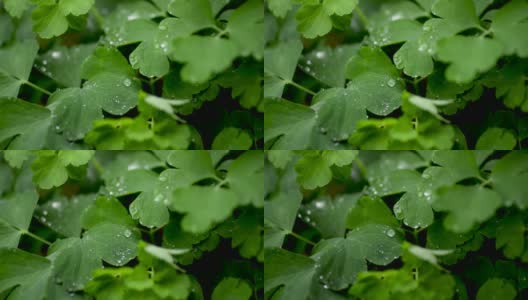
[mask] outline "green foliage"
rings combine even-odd
[[[264,285],[265,299],[362,299],[366,300],[425,299],[524,299],[528,292],[525,278],[528,261],[526,234],[528,223],[526,216],[525,189],[528,155],[525,151],[495,152],[489,150],[461,151],[354,151],[348,150],[302,151],[268,150],[266,164],[266,199],[264,205],[264,238],[265,258]],[[320,161],[326,161],[330,156],[341,163],[331,167],[327,178],[318,185],[306,186],[305,178],[311,178]],[[312,168],[302,167],[308,159]]]
[[[264,0],[202,0],[198,1],[162,0],[155,1],[143,0],[124,1],[104,0],[7,0],[0,3],[0,112],[0,149],[62,149],[142,150],[157,149],[257,149],[262,147],[263,96],[262,91],[263,42],[260,37],[264,29]]]
[[[225,299],[261,299],[263,259],[263,208],[264,155],[261,151],[231,152],[224,150],[119,151],[67,150],[5,150],[1,152],[2,188],[0,196],[0,291],[3,299]]]
[[[502,150],[521,149],[527,145],[526,123],[528,108],[526,81],[528,72],[526,39],[520,37],[527,28],[528,4],[523,0],[504,1],[496,0],[416,0],[375,1],[305,0],[268,0],[266,15],[266,43],[264,53],[264,113],[264,148],[277,150],[326,149],[404,150],[426,149],[487,149]]]

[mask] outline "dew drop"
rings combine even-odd
[[[390,230],[387,230],[386,234],[388,235],[386,236],[393,237],[395,236],[395,231],[393,229],[388,229]]]
[[[126,87],[130,87],[132,83],[130,79],[126,78],[128,79],[125,79],[123,83]]]
[[[128,238],[129,237],[131,237],[132,233],[131,231],[127,229],[126,231],[125,229],[124,236]]]
[[[317,58],[322,59],[326,57],[326,53],[322,51],[317,51],[315,55]]]
[[[53,51],[51,54],[52,58],[57,59],[59,59],[61,57],[61,53],[58,51]]]
[[[390,79],[387,83],[389,87],[394,87],[396,83],[394,79]]]

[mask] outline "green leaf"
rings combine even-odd
[[[81,83],[81,70],[83,61],[91,55],[95,48],[96,44],[84,44],[68,48],[63,46],[55,46],[47,52],[39,56],[36,63],[41,72],[53,79],[62,86],[67,87],[80,87]]]
[[[355,45],[341,45],[334,48],[326,47],[322,47],[314,50],[304,55],[304,56],[300,63],[301,68],[308,74],[325,84],[332,87],[344,87],[346,66],[343,62],[348,60],[357,53],[359,46],[354,44]]]
[[[91,228],[83,234],[83,239],[88,247],[93,248],[95,255],[111,265],[118,266],[123,266],[136,257],[137,253],[137,243],[140,238],[139,232],[137,229],[117,224],[107,223],[100,223]]]
[[[236,56],[236,46],[229,40],[210,37],[192,36],[178,39],[173,42],[172,49],[170,54],[172,59],[185,64],[181,72],[182,78],[186,81],[197,84],[205,82],[211,78],[215,74],[223,71],[229,67]]]
[[[239,49],[240,56],[247,56],[251,55],[258,60],[262,59],[264,46],[263,39],[259,36],[263,30],[264,9],[263,5],[263,1],[257,0],[248,0],[239,7],[230,15],[228,24],[225,30],[230,33],[230,39]]]
[[[247,151],[231,162],[228,168],[228,173],[225,180],[229,183],[229,187],[238,195],[239,205],[243,205],[252,204],[256,207],[263,207],[264,191],[264,186],[262,183],[264,180],[264,157],[262,151]]]
[[[353,229],[361,227],[368,224],[378,224],[398,228],[399,225],[395,217],[393,216],[391,211],[386,205],[381,198],[375,197],[363,196],[358,200],[356,205],[350,209],[346,217],[347,223],[346,221],[347,228]]]
[[[125,226],[133,227],[135,224],[125,208],[122,205],[116,198],[100,196],[96,198],[95,202],[85,209],[82,215],[81,220],[82,227],[86,229],[90,229],[100,224],[109,223]]]
[[[246,150],[251,148],[253,142],[251,136],[245,131],[241,129],[232,127],[228,127],[223,129],[215,138],[212,145],[212,149],[217,150],[225,149],[238,150]]]
[[[366,108],[373,113],[383,116],[387,115],[396,109],[401,105],[401,94],[403,90],[403,84],[396,69],[390,60],[380,48],[370,47],[362,47],[356,56],[352,57],[347,64],[346,77],[351,80],[347,88]]]
[[[471,151],[459,151],[455,152],[447,151],[435,151],[432,157],[432,161],[448,170],[452,177],[454,177],[454,182],[460,181],[460,180],[472,177],[479,177],[479,170],[476,159],[475,152]]]
[[[279,300],[291,299],[292,300],[305,300],[309,295],[313,277],[315,273],[315,262],[310,258],[281,249],[273,248],[265,252],[267,266],[264,270],[264,278],[265,282],[264,291],[267,292],[283,285],[282,290],[275,298]]]
[[[523,1],[516,0],[510,2],[505,5],[495,13],[492,19],[493,20],[490,29],[494,34],[494,39],[498,40],[503,45],[505,54],[508,55],[516,54],[521,57],[528,57],[527,45],[528,47],[527,40],[515,38],[518,36],[523,34],[528,28],[528,23],[524,17],[528,8],[528,4]]]
[[[346,1],[342,0],[326,0],[321,3],[312,1],[305,1],[301,7],[297,12],[296,17],[298,24],[298,31],[302,33],[305,38],[314,38],[327,34],[332,28],[332,21],[331,17],[334,15],[343,16],[351,13],[358,4],[357,0]]]
[[[174,191],[173,198],[169,203],[169,209],[185,214],[181,223],[183,229],[192,233],[203,233],[210,229],[213,225],[226,219],[231,215],[233,210],[238,204],[237,196],[233,191],[219,187],[209,186],[192,186],[190,187],[177,189]]]
[[[51,103],[48,107],[52,113],[53,124],[56,131],[61,132],[64,136],[70,140],[77,140],[81,139],[92,129],[93,123],[96,120],[103,119],[103,114],[99,105],[94,105],[91,98],[79,88],[70,88],[57,91],[50,98]]]
[[[315,247],[312,257],[320,267],[316,271],[316,276],[329,288],[336,290],[340,290],[346,287],[354,281],[357,275],[367,269],[365,259],[375,264],[386,265],[399,256],[401,252],[399,241],[402,238],[392,228],[381,225],[366,225],[348,233],[347,238],[336,238],[328,240],[324,240]]]
[[[65,183],[68,178],[68,171],[67,167],[71,165],[77,167],[87,164],[94,154],[94,152],[90,150],[82,150],[76,153],[60,151],[58,153],[49,150],[39,152],[37,157],[33,162],[31,166],[33,173],[33,180],[38,186],[44,189],[49,189],[55,186],[59,186]]]
[[[0,248],[0,268],[2,271],[0,274],[0,291],[4,291],[9,289],[14,288],[13,292],[9,296],[10,299],[18,300],[27,299],[44,299],[45,294],[51,272],[51,264],[49,260],[40,256],[28,253],[18,249],[6,248]]]
[[[59,283],[70,291],[74,291],[82,289],[87,281],[91,279],[93,271],[102,267],[101,257],[95,254],[95,250],[91,245],[84,240],[77,238],[67,238],[69,239],[59,240],[53,244],[50,248],[48,257],[51,261],[53,266],[52,273],[55,282]]]
[[[87,58],[82,65],[81,77],[88,80],[92,79],[98,75],[105,73],[109,73],[122,75],[132,77],[135,75],[134,70],[131,68],[126,59],[116,48],[100,46],[101,47],[96,48],[92,55]]]
[[[177,17],[181,19],[187,24],[192,27],[195,31],[201,29],[209,27],[214,27],[215,24],[212,12],[211,6],[208,0],[186,1],[188,0],[175,0],[170,3],[168,8],[168,12]]]
[[[390,299],[390,297],[399,297],[403,299],[412,298],[434,300],[432,299],[445,300],[452,299],[455,293],[455,281],[452,275],[441,271],[438,267],[420,259],[408,250],[404,252],[403,259],[404,263],[403,268],[380,271],[370,271],[359,274],[355,284],[350,288],[349,293],[353,296],[364,299]],[[414,276],[414,272],[418,272],[420,276]],[[413,247],[407,244],[405,248]]]
[[[0,120],[0,142],[17,135],[22,135],[22,136],[31,134],[35,128],[43,128],[45,129],[50,126],[50,121],[51,115],[50,111],[46,108],[20,100],[12,99],[0,98],[0,107],[2,107],[2,112],[3,116]],[[40,148],[44,144],[44,140],[40,140],[36,148]]]
[[[339,166],[344,166],[352,163],[357,155],[357,151],[353,150],[343,150],[338,152],[326,151],[320,152],[307,152],[303,153],[303,157],[298,161],[295,167],[298,174],[298,182],[301,183],[304,188],[309,189],[314,189],[328,184],[332,178],[332,172],[330,168],[334,165]]]
[[[479,289],[476,296],[476,300],[493,299],[500,299],[511,300],[515,299],[517,293],[514,287],[507,281],[503,279],[497,278],[491,278],[486,281]]]
[[[295,169],[298,174],[298,181],[304,188],[309,189],[314,189],[323,186],[327,184],[331,181],[332,177],[332,172],[329,165],[327,163],[323,158],[318,156],[313,157],[307,156],[303,156],[297,163]]]
[[[280,18],[284,18],[288,12],[292,9],[293,5],[293,4],[291,0],[269,0],[268,2],[267,0],[268,7],[272,13],[276,16]]]
[[[525,239],[524,234],[526,227],[524,223],[520,214],[511,214],[500,220],[500,221],[496,228],[496,249],[503,249],[504,255],[508,258],[513,258],[520,257],[524,251]]]
[[[499,159],[494,165],[490,177],[490,179],[493,184],[494,189],[501,195],[506,206],[510,206],[514,204],[520,208],[523,209],[528,206],[528,202],[525,197],[526,191],[526,186],[522,183],[528,181],[528,155],[521,152],[512,152]]]
[[[317,119],[317,126],[322,134],[329,135],[333,142],[345,140],[353,133],[356,127],[356,123],[360,120],[367,119],[367,114],[364,106],[360,98],[358,98],[356,93],[348,89],[338,88],[332,88],[320,92],[312,99],[315,103],[312,107],[316,113]]]
[[[212,300],[220,300],[224,299],[239,300],[249,300],[252,294],[252,290],[250,286],[243,280],[237,278],[233,278],[227,277],[222,280],[214,289],[212,295]]]
[[[285,85],[293,79],[297,63],[300,57],[303,48],[302,43],[298,40],[291,40],[287,42],[280,43],[272,47],[267,47],[264,52],[264,72],[266,76],[264,86],[264,98],[280,98],[283,93]]]
[[[457,26],[459,30],[466,29],[472,27],[479,27],[479,21],[476,12],[475,6],[472,0],[463,0],[459,1],[453,0],[437,0],[433,5],[431,9],[433,14],[446,20]]]
[[[301,205],[302,197],[298,184],[296,180],[297,175],[291,163],[281,174],[279,184],[275,193],[270,196],[269,200],[264,203],[264,222],[266,226],[264,244],[265,248],[277,247],[281,247],[284,241],[285,235],[293,230],[298,211]]]
[[[481,37],[455,36],[438,41],[438,58],[442,61],[450,64],[446,71],[446,78],[460,84],[471,82],[479,73],[484,72],[492,68],[503,53],[503,46],[498,42],[494,40]]]
[[[48,1],[38,5],[32,13],[33,24],[33,29],[38,33],[40,37],[47,39],[59,36],[66,32],[68,28],[68,16],[70,15],[79,16],[88,13],[95,2],[94,0],[59,0],[59,3]]]
[[[2,237],[0,240],[0,244],[3,247],[17,247],[20,239],[21,234],[28,230],[38,199],[38,194],[34,191],[27,191],[9,195],[0,199],[0,219],[2,230]]]
[[[492,190],[476,186],[464,186],[456,185],[452,187],[445,187],[438,190],[437,195],[433,203],[433,208],[437,211],[443,211],[449,213],[444,220],[444,224],[450,231],[461,233],[467,232],[477,225],[485,221],[491,217],[500,206],[502,202],[499,194]]]
[[[264,115],[264,141],[267,143],[277,138],[272,148],[285,150],[306,149],[311,143],[312,132],[316,122],[315,114],[314,110],[308,107],[287,101],[280,100],[278,101],[269,101],[265,104]]]
[[[346,227],[347,216],[352,208],[357,205],[359,194],[344,194],[334,197],[336,198],[323,197],[315,200],[303,206],[301,212],[304,221],[316,228],[321,233],[324,238],[342,237],[345,233]]]
[[[70,198],[62,196],[56,196],[51,200],[39,206],[35,214],[38,219],[56,232],[67,237],[79,237],[81,233],[81,217],[85,209],[93,203],[96,197],[92,194],[81,195],[83,194]]]
[[[114,115],[123,115],[137,105],[138,99],[138,91],[140,86],[138,81],[125,75],[121,75],[108,73],[102,73],[92,78],[84,84],[82,89],[84,96],[99,104],[102,109]]]
[[[11,16],[16,18],[20,18],[26,10],[30,7],[31,3],[29,0],[5,0],[4,2],[4,6],[6,10]]]
[[[214,168],[212,160],[210,154],[206,151],[183,151],[177,150],[172,152],[167,159],[167,161],[170,165],[180,170],[185,173],[185,177],[189,178],[189,183],[193,183],[202,179],[208,178],[212,178],[216,177]]]
[[[483,149],[504,150],[511,150],[517,145],[517,141],[513,133],[509,130],[501,128],[492,127],[487,129],[479,138],[475,147],[476,149],[485,150]]]
[[[0,49],[0,57],[10,58],[12,59],[2,59],[0,62],[0,97],[17,97],[19,92],[20,86],[26,82],[30,75],[39,47],[37,43],[34,39],[25,39],[27,40],[18,41],[9,45],[9,46]]]

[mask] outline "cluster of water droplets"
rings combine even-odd
[[[125,184],[125,180],[123,176],[119,176],[119,177],[111,179],[108,183],[106,187],[109,195],[112,196],[117,196],[121,195],[125,192],[126,188]]]
[[[320,68],[325,68],[327,65],[327,60],[331,54],[326,50],[318,50],[313,53],[314,54],[309,54],[304,62],[300,66],[301,69],[308,74],[313,77],[320,76],[322,76],[322,74],[316,74],[317,69]]]

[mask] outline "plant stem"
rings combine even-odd
[[[53,95],[52,94],[51,92],[47,90],[28,81],[24,80],[23,79],[22,83],[28,86],[45,94],[49,96]]]
[[[367,28],[368,24],[368,19],[364,13],[358,5],[355,9],[355,13],[356,12],[359,19],[365,28]]]
[[[290,231],[287,231],[286,233],[304,242],[305,243],[309,244],[313,246],[317,245],[315,243],[300,235]]]
[[[45,244],[49,246],[53,245],[52,244],[52,243],[26,230],[21,230],[21,233],[28,236]]]
[[[287,84],[291,85],[313,96],[317,94],[316,93],[305,87],[290,80],[287,80],[286,83]]]
[[[104,30],[104,22],[105,24],[104,18],[95,5],[94,5],[91,10],[92,14],[93,14],[94,18],[100,27],[100,28]]]
[[[357,156],[355,160],[355,161],[358,168],[362,176],[366,179],[368,178],[367,174],[367,170],[363,162]]]
[[[94,168],[99,175],[102,176],[104,173],[104,168],[103,168],[101,163],[100,163],[95,156],[92,159],[92,161]]]

